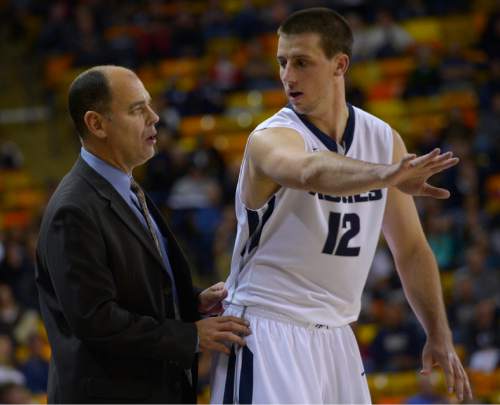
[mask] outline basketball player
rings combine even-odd
[[[362,292],[382,228],[392,252],[407,298],[426,332],[427,339],[423,352],[423,373],[428,373],[436,363],[443,367],[450,392],[454,391],[460,400],[471,394],[468,378],[454,349],[443,303],[437,265],[423,233],[412,195],[447,199],[449,192],[426,183],[430,176],[457,164],[457,157],[435,150],[421,157],[409,155],[399,134],[383,121],[345,102],[344,77],[348,68],[352,43],[352,31],[342,16],[328,9],[314,8],[293,13],[280,27],[277,57],[280,67],[280,76],[290,104],[256,127],[249,138],[241,168],[236,194],[238,229],[231,270],[227,284],[229,291],[225,313],[248,319],[253,334],[247,338],[245,347],[232,347],[231,355],[216,356],[212,390],[212,403],[370,403],[370,396],[358,348],[349,324],[358,318]]]

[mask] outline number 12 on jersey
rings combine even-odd
[[[360,247],[349,247],[348,245],[350,240],[358,234],[360,230],[360,220],[358,215],[354,213],[347,213],[343,215],[340,213],[334,212],[330,212],[329,219],[328,235],[323,248],[322,253],[327,254],[334,254],[338,256],[359,256]],[[342,222],[342,228],[347,228],[347,231],[342,236],[337,246],[337,242],[340,225]]]

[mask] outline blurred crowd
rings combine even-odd
[[[250,1],[105,1],[89,0],[44,2],[0,1],[0,18],[10,42],[27,44],[30,57],[41,65],[51,56],[71,54],[71,68],[111,63],[138,69],[158,63],[167,58],[210,58],[200,70],[196,82],[186,87],[174,76],[154,96],[154,103],[162,118],[158,128],[158,154],[147,163],[142,175],[144,186],[169,219],[173,229],[190,256],[200,286],[225,278],[228,272],[236,230],[233,199],[240,161],[226,158],[210,139],[200,134],[188,148],[182,141],[181,121],[187,117],[208,114],[224,115],[229,112],[228,97],[236,91],[280,89],[276,63],[265,55],[262,36],[274,32],[281,21],[292,11],[314,5],[333,7],[349,19],[355,34],[354,63],[409,55],[416,62],[398,96],[404,99],[435,96],[453,89],[469,89],[477,95],[475,119],[470,121],[458,108],[447,111],[445,124],[438,130],[423,127],[409,145],[412,152],[425,153],[435,147],[452,151],[462,159],[458,166],[433,179],[433,183],[451,190],[451,198],[447,200],[416,199],[425,233],[439,265],[450,324],[455,340],[469,370],[492,372],[500,366],[500,49],[500,11],[485,2],[430,0],[400,0],[394,8],[394,1]],[[0,403],[27,403],[30,395],[44,395],[50,354],[39,313],[34,278],[34,251],[37,235],[37,220],[29,227],[0,228]],[[387,246],[381,241],[369,277],[360,320],[355,326],[367,373],[418,370],[425,336],[403,297],[400,283]],[[444,49],[416,42],[400,23],[415,18],[472,13],[485,6],[485,23],[473,42],[465,47],[455,43]],[[15,144],[5,142],[0,138],[0,168],[3,172],[23,169],[23,155]],[[213,51],[213,41],[228,39],[245,48],[244,63],[222,47]],[[368,96],[361,87],[349,85],[347,99],[355,105],[366,109]],[[445,402],[446,397],[433,397],[426,387],[419,400]],[[53,98],[54,89],[47,87],[47,100]]]

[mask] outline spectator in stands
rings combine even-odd
[[[374,25],[370,28],[366,37],[366,53],[368,57],[377,57],[381,58],[398,56],[407,51],[414,41],[407,31],[396,22],[391,12],[387,9],[380,9],[376,14],[376,20]]]
[[[16,344],[26,344],[30,335],[37,332],[40,319],[38,313],[34,310],[27,309],[18,303],[13,295],[11,287],[6,284],[0,284],[0,333],[7,334],[14,339]]]
[[[368,273],[367,285],[369,291],[382,281],[383,282],[390,278],[394,271],[394,263],[390,252],[388,247],[386,243],[379,243],[372,264],[369,274]],[[391,289],[388,286],[387,289]]]
[[[292,12],[293,2],[282,0],[274,0],[269,6],[263,9],[262,18],[263,26],[267,32],[276,32],[276,31],[281,23]]]
[[[443,92],[449,91],[470,90],[474,88],[472,77],[473,71],[473,65],[465,58],[463,53],[464,51],[459,43],[451,43],[448,47],[445,54],[442,58],[439,68],[441,80],[441,84],[440,91]]]
[[[460,241],[458,237],[453,216],[443,210],[443,206],[439,200],[426,202],[427,208],[434,207],[431,212],[427,212],[425,217],[424,226],[430,247],[433,251],[441,271],[451,270],[456,266],[460,256],[456,253],[460,251]]]
[[[395,11],[397,14],[397,18],[405,20],[415,18],[423,18],[429,14],[428,8],[426,0],[404,0],[399,2],[396,10]],[[393,3],[388,1],[390,7]]]
[[[353,34],[352,62],[360,61],[364,60],[372,56],[373,50],[369,48],[369,39],[370,31],[366,24],[366,23],[361,14],[355,12],[351,12],[346,14],[346,18],[351,26]],[[356,104],[353,102],[354,105],[358,105]]]
[[[1,268],[1,263],[4,261],[5,257],[5,235],[2,229],[0,229],[0,266]]]
[[[477,300],[490,299],[496,299],[500,298],[500,280],[495,269],[487,267],[487,253],[484,246],[477,244],[466,249],[466,264],[457,270],[456,275],[458,277],[465,276],[470,277],[473,286],[474,295]]]
[[[172,43],[172,56],[177,57],[199,57],[203,54],[205,45],[201,30],[199,28],[198,23],[195,18],[190,12],[183,10],[176,17],[173,24]]]
[[[165,119],[164,120],[171,128],[176,129],[178,128],[178,120],[181,115],[186,115],[186,111],[184,111],[184,105],[188,96],[186,91],[180,88],[179,81],[178,77],[171,77],[168,81],[164,91],[162,95],[162,101],[164,101],[163,108],[167,110],[163,112],[161,117]],[[173,126],[171,120],[164,118],[174,115],[173,120]],[[167,111],[169,110],[174,110],[174,112]]]
[[[191,165],[187,174],[179,179],[173,184],[168,202],[169,206],[172,210],[172,226],[175,232],[188,247],[188,251],[192,252],[195,265],[200,275],[207,281],[214,281],[215,276],[213,250],[215,234],[221,215],[220,205],[222,189],[216,179],[207,172],[208,164],[206,157],[194,155],[192,159]]]
[[[14,343],[9,335],[0,333],[0,386],[6,384],[17,384],[24,385],[25,381],[25,378],[21,372],[15,368],[15,362]]]
[[[232,252],[236,235],[237,223],[234,214],[234,206],[229,204],[224,206],[219,224],[215,232],[214,241],[213,252],[215,263],[215,269],[219,278],[224,279],[228,276],[230,267]]]
[[[259,39],[252,39],[246,46],[247,51],[246,62],[242,68],[243,84],[247,90],[264,90],[278,87],[279,83],[275,74],[274,65],[265,53]]]
[[[466,329],[466,347],[469,354],[469,367],[487,372],[491,372],[500,366],[500,310],[493,299],[485,299],[476,304],[474,316],[469,323]]]
[[[407,320],[407,313],[404,302],[397,297],[386,304],[383,312],[382,325],[374,339],[370,348],[371,357],[374,361],[375,370],[380,371],[393,371],[414,369],[419,367],[419,355],[423,347],[424,342],[420,333],[415,324]]]
[[[28,340],[28,346],[27,348],[29,352],[28,358],[21,364],[20,369],[24,376],[26,381],[26,385],[32,393],[37,394],[44,393],[47,389],[49,369],[49,364],[47,356],[46,344],[40,334],[32,334]]]
[[[480,153],[486,153],[492,161],[500,162],[497,152],[498,148],[500,136],[500,88],[492,94],[488,107],[480,111],[479,116],[479,120],[477,130],[477,136],[475,140],[475,150]],[[489,166],[495,171],[495,165],[493,164]],[[500,67],[500,61],[499,63],[499,69]]]
[[[491,59],[487,61],[484,82],[482,82],[478,88],[479,102],[480,102],[479,109],[482,110],[490,110],[491,100],[494,94],[500,93],[500,56]]]
[[[224,93],[238,89],[240,85],[241,77],[240,71],[231,58],[231,54],[227,50],[221,49],[217,55],[211,69],[210,74],[212,81],[218,89]]]
[[[404,92],[404,97],[431,96],[437,94],[441,85],[441,79],[437,64],[436,58],[434,57],[432,48],[429,46],[421,45],[417,47],[415,57],[416,60],[414,69],[409,74]]]
[[[261,21],[261,15],[251,0],[244,0],[240,10],[232,17],[232,27],[231,32],[237,34],[240,40],[247,41],[263,31],[263,25]]]
[[[217,85],[217,84],[211,81],[209,76],[205,74],[201,74],[198,78],[194,87],[187,94],[181,107],[182,115],[188,116],[191,115],[214,114],[221,114],[224,110],[225,99],[221,90]]]
[[[500,52],[498,44],[500,43],[500,11],[496,11],[488,15],[488,20],[486,24],[486,27],[481,36],[479,44],[480,48],[485,52],[489,59],[496,58],[500,58]]]
[[[461,163],[458,168],[454,168],[440,176],[441,182],[440,184],[443,188],[449,186],[451,197],[444,202],[445,208],[450,210],[463,216],[463,210],[468,199],[477,197],[479,192],[478,187],[478,177],[477,168],[474,159],[475,157],[472,150],[472,143],[469,139],[471,132],[465,127],[455,127],[451,124],[443,131],[447,136],[444,146],[445,149],[453,150],[461,159]]]
[[[21,169],[24,162],[24,158],[21,150],[17,144],[11,141],[6,141],[0,145],[0,169],[15,170]]]
[[[474,287],[473,282],[470,276],[465,274],[455,276],[453,282],[453,289],[450,302],[448,305],[448,314],[452,332],[457,342],[463,344],[465,341],[467,328],[474,316],[475,306],[478,300],[474,292]]]
[[[70,5],[62,1],[56,1],[49,6],[47,18],[42,26],[37,45],[42,55],[43,56],[49,54],[60,54],[72,51],[72,47],[75,40],[75,31],[73,23],[70,17]]]
[[[98,64],[104,64],[111,60],[109,52],[110,50],[101,34],[97,29],[94,15],[90,6],[82,4],[76,7],[75,20],[76,23],[74,35],[74,42],[71,49],[75,54],[74,65],[81,67],[90,66]]]
[[[173,131],[163,124],[157,125],[157,151],[154,157],[146,163],[145,189],[148,190],[150,196],[156,205],[161,208],[165,207],[172,186],[174,182],[184,171],[184,167],[176,164],[176,160],[174,156],[175,142]]]
[[[231,24],[229,16],[222,6],[220,0],[208,0],[207,6],[201,17],[201,28],[205,41],[209,41],[213,39],[232,37]]]
[[[159,11],[155,14],[154,14],[141,25],[141,29],[137,39],[137,47],[138,59],[141,61],[146,61],[155,62],[159,60],[170,56],[172,44],[171,39],[172,32],[170,24],[158,15]],[[152,9],[161,4],[159,3],[152,3]]]
[[[5,257],[0,260],[0,281],[9,285],[12,289],[14,295],[22,306],[38,309],[38,302],[36,288],[34,278],[34,268],[35,258],[34,245],[36,242],[36,233],[27,231],[24,235],[17,238],[15,236],[6,241],[5,246]]]
[[[32,399],[28,390],[23,386],[19,384],[13,383],[8,383],[6,384],[0,385],[0,403],[5,404],[27,404],[32,403]]]

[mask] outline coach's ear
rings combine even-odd
[[[88,131],[95,136],[99,138],[106,138],[106,133],[104,129],[104,123],[105,119],[106,119],[104,115],[100,113],[95,111],[90,110],[85,113],[84,117],[84,121]]]
[[[338,53],[335,57],[335,65],[336,63],[334,74],[336,76],[342,76],[346,73],[349,66],[349,58],[347,54],[343,53]]]

